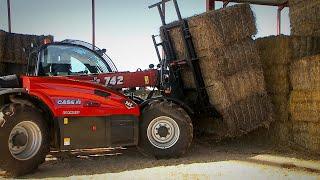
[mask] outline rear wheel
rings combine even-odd
[[[142,115],[140,127],[140,136],[139,147],[143,149],[146,153],[152,154],[158,158],[165,158],[178,157],[182,155],[187,151],[191,144],[193,137],[193,128],[191,120],[189,116],[182,108],[175,104],[171,102],[165,101],[154,101],[143,110]]]
[[[48,130],[47,124],[44,121],[41,113],[33,109],[32,107],[15,105],[5,107],[3,111],[5,122],[1,128],[0,133],[0,143],[1,147],[0,158],[0,168],[6,171],[6,176],[18,176],[23,175],[30,172],[38,167],[45,159],[45,157],[49,151]]]

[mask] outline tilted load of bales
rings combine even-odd
[[[289,106],[288,108],[290,94],[291,90],[290,75],[290,64],[295,61],[301,58],[314,55],[320,53],[320,37],[302,36],[287,36],[282,35],[278,36],[273,36],[262,38],[257,39],[256,43],[258,47],[264,71],[264,75],[267,89],[268,93],[271,97],[275,112],[275,122],[272,126],[271,134],[277,142],[287,142],[291,141],[292,131],[292,123],[289,114]]]
[[[320,1],[318,0],[289,0],[290,12],[290,19],[292,31],[293,36],[294,35],[309,36],[320,36]]]
[[[290,68],[290,80],[292,85],[293,91],[291,92],[290,99],[289,107],[291,116],[293,123],[293,142],[303,147],[315,152],[319,153],[320,149],[320,80],[319,76],[320,72],[320,54],[316,55],[303,58],[293,63]]]
[[[223,124],[220,126],[226,126],[227,130],[223,130],[222,134],[218,133],[220,137],[235,137],[249,132],[261,126],[268,126],[273,119],[273,112],[271,103],[265,89],[264,77],[260,59],[257,49],[251,37],[256,34],[255,18],[248,4],[241,4],[226,8],[197,15],[187,19],[197,54],[199,58],[199,62],[205,84],[209,97],[210,102],[219,112],[223,118]],[[181,60],[186,59],[186,53],[180,28],[175,28],[169,31],[177,56],[177,60]],[[195,88],[191,72],[186,64],[184,65],[181,72],[184,85],[190,88]],[[217,128],[216,131],[218,131],[223,128]]]

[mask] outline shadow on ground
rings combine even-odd
[[[206,163],[232,161],[289,169],[309,173],[316,173],[320,175],[320,157],[302,153],[285,148],[278,148],[271,144],[260,142],[252,143],[252,140],[229,140],[222,143],[210,142],[210,140],[200,138],[194,142],[189,152],[184,157],[177,159],[159,160],[141,153],[135,148],[122,148],[110,149],[86,150],[67,152],[51,152],[44,164],[40,166],[38,170],[33,173],[21,178],[41,178],[53,178],[77,176],[86,176],[112,173],[116,173],[135,170],[140,170],[148,168],[184,165],[199,163]]]

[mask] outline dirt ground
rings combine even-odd
[[[27,179],[58,179],[62,178],[77,179],[176,179],[320,179],[320,157],[306,153],[299,152],[285,148],[280,149],[265,143],[257,143],[238,141],[228,141],[221,143],[215,143],[208,141],[197,140],[193,144],[189,152],[183,157],[178,159],[160,160],[142,154],[135,148],[123,148],[75,151],[66,153],[54,152],[47,156],[46,162],[34,173],[20,178]]]

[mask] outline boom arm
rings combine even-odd
[[[100,74],[87,75],[79,76],[68,76],[69,78],[77,80],[86,81],[96,82],[104,85],[114,89],[129,88],[139,87],[156,86],[158,85],[158,70],[154,69],[150,69],[150,70],[131,72],[116,72]]]

